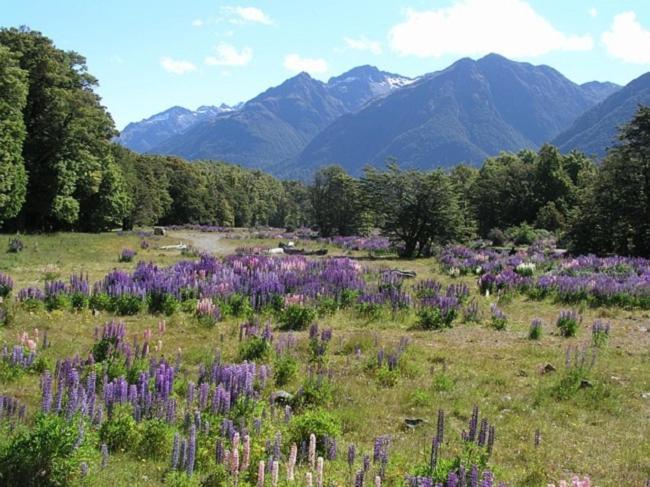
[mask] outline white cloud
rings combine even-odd
[[[112,57],[111,55],[110,61],[115,64],[124,64],[125,60],[119,55],[113,55]]]
[[[559,31],[540,15],[524,0],[458,0],[451,6],[434,10],[419,11],[408,9],[406,15],[406,20],[394,26],[390,31],[389,36],[391,48],[399,54],[421,57],[438,57],[446,55],[456,55],[465,56],[486,54],[492,52],[515,58],[539,56],[555,50],[570,51],[580,51],[593,49],[593,39],[589,36],[568,35]]]
[[[253,54],[252,48],[246,47],[239,50],[233,45],[221,42],[215,48],[215,55],[206,57],[204,62],[209,65],[224,66],[245,66],[251,61]]]
[[[255,7],[227,6],[220,10],[229,17],[229,22],[234,23],[243,23],[247,22],[254,23],[258,23],[268,25],[272,25],[273,23],[272,19],[264,12],[260,9]]]
[[[602,34],[601,39],[610,55],[629,63],[642,64],[650,64],[650,31],[644,30],[637,20],[636,15],[633,11],[627,11],[615,16],[610,29]]]
[[[593,18],[597,17],[598,13],[598,10],[595,8],[593,7],[588,10],[589,15]]]
[[[202,19],[196,19],[192,21],[192,26],[197,27],[202,27],[206,24],[205,23]]]
[[[284,59],[284,67],[290,71],[295,72],[300,72],[304,71],[313,74],[325,73],[328,69],[328,64],[323,58],[304,58],[297,54],[287,54]]]
[[[364,51],[368,51],[373,54],[377,55],[382,53],[382,49],[380,43],[376,41],[372,41],[364,36],[361,36],[357,38],[344,37],[344,40],[348,48],[356,50]]]
[[[176,60],[172,58],[168,57],[162,57],[160,61],[160,65],[168,72],[181,75],[190,72],[194,71],[198,68],[194,64],[188,61],[182,60]]]

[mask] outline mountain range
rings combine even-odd
[[[322,164],[337,163],[357,176],[366,164],[382,166],[387,158],[395,157],[402,166],[419,168],[448,167],[462,162],[478,165],[486,158],[505,150],[534,149],[551,140],[564,151],[578,148],[590,154],[602,155],[619,125],[628,121],[638,103],[650,104],[650,74],[641,77],[622,88],[612,83],[592,81],[579,86],[551,67],[512,61],[494,53],[477,60],[465,58],[440,71],[413,78],[383,71],[371,66],[360,66],[323,82],[301,73],[237,106],[205,106],[193,111],[177,106],[139,122],[129,124],[118,137],[118,142],[138,152],[179,155],[191,160],[204,159],[222,160],[264,170],[285,177],[308,177]]]

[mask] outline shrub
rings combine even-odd
[[[262,361],[266,359],[270,353],[271,349],[270,343],[262,337],[252,336],[242,342],[239,347],[239,361]]]
[[[396,369],[391,369],[385,366],[378,369],[376,377],[378,384],[382,387],[390,388],[396,386],[399,378],[399,371]]]
[[[180,303],[173,295],[166,293],[156,294],[158,293],[148,295],[148,308],[150,313],[161,313],[167,316],[170,316],[180,309]]]
[[[89,300],[89,306],[94,309],[101,310],[108,310],[112,308],[112,301],[110,297],[107,293],[98,293],[92,295]]]
[[[274,373],[274,379],[277,386],[282,387],[291,381],[297,373],[298,368],[298,364],[296,360],[292,355],[285,353],[276,358],[273,369]]]
[[[314,309],[297,305],[290,305],[282,312],[279,321],[280,321],[281,329],[288,330],[303,330],[309,327],[316,317],[316,313]]]
[[[169,425],[160,419],[152,419],[142,422],[140,425],[141,438],[138,447],[138,453],[140,457],[158,460],[166,459],[169,455],[172,435],[172,431]]]
[[[319,406],[322,407],[331,401],[332,395],[332,387],[330,381],[323,375],[314,376],[308,377],[294,397],[293,402],[293,406],[297,409],[303,407]]]
[[[325,438],[335,438],[341,434],[341,426],[339,420],[329,413],[321,409],[306,411],[302,414],[294,416],[289,426],[289,443],[295,443],[300,446],[304,442],[309,443],[310,434],[315,434],[317,450],[321,455],[325,455]]]
[[[10,276],[0,272],[0,297],[5,298],[10,294],[13,288],[13,281]]]
[[[334,314],[338,309],[338,302],[334,298],[328,297],[323,297],[318,300],[317,307],[319,317],[320,316],[325,316]]]
[[[71,307],[75,310],[81,310],[87,308],[89,303],[89,298],[86,294],[80,293],[72,293],[69,298]]]
[[[537,234],[534,228],[526,223],[523,223],[519,226],[510,228],[506,231],[506,235],[517,245],[529,245],[533,243],[537,238]]]
[[[456,315],[456,311],[452,310],[443,314],[439,308],[424,307],[417,312],[418,319],[416,325],[420,328],[428,330],[437,330],[445,328],[451,328],[453,325],[453,321]]]
[[[592,338],[593,346],[599,348],[605,346],[607,343],[609,338],[609,334],[611,326],[609,322],[604,322],[600,320],[596,320],[592,326]]]
[[[491,304],[491,325],[494,329],[499,330],[505,330],[507,323],[507,317],[503,311],[498,308],[496,304]]]
[[[10,440],[0,454],[0,477],[3,485],[24,486],[47,486],[70,485],[79,473],[81,463],[92,458],[93,452],[92,447],[84,441],[78,446],[79,429],[75,422],[66,422],[63,418],[53,415],[38,415],[32,428],[21,430]]]
[[[576,311],[563,310],[558,317],[556,324],[559,329],[562,336],[567,337],[573,337],[576,335],[579,324],[581,321],[581,317]]]
[[[432,386],[434,391],[439,392],[448,392],[452,390],[456,382],[448,375],[443,372],[436,375],[433,380]]]
[[[541,338],[542,332],[542,322],[541,320],[536,318],[532,321],[531,326],[529,332],[529,339],[534,340],[538,340]]]
[[[118,315],[136,315],[143,309],[144,303],[140,297],[129,294],[123,294],[111,300],[110,308]]]
[[[130,405],[116,405],[113,410],[110,418],[102,424],[99,432],[101,441],[107,445],[110,451],[114,451],[123,450],[127,451],[136,448],[139,444],[141,435],[138,429],[138,425],[133,417]]]
[[[249,298],[245,295],[237,293],[228,297],[227,302],[228,307],[230,315],[237,317],[246,317],[250,315],[253,310]]]

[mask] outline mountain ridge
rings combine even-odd
[[[536,147],[555,138],[570,127],[578,117],[621,88],[612,83],[593,81],[579,85],[569,80],[553,67],[513,61],[497,54],[489,54],[479,59],[461,58],[445,69],[413,78],[381,70],[371,65],[358,66],[322,82],[305,73],[300,73],[236,106],[205,106],[193,111],[180,107],[173,107],[140,122],[128,124],[117,141],[137,151],[181,156],[191,160],[200,159],[224,160],[286,176],[307,176],[322,164],[339,163],[356,175],[366,163],[382,165],[386,158],[396,157],[404,167],[448,166],[462,162],[475,164],[503,150],[513,151]]]

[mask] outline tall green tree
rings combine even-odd
[[[93,211],[82,206],[95,204],[101,188],[107,186],[103,179],[115,180],[109,146],[111,137],[115,134],[113,122],[94,90],[98,81],[88,73],[84,57],[74,52],[66,52],[56,48],[50,39],[37,32],[25,28],[15,29],[0,29],[0,43],[18,56],[21,69],[28,73],[28,94],[23,116],[27,133],[23,146],[24,163],[29,176],[26,201],[21,214],[21,224],[29,228],[45,229],[74,228],[82,214],[93,214],[107,224],[115,219],[101,212],[114,210],[122,204],[105,204]],[[123,200],[124,194],[110,193],[103,197]]]
[[[378,225],[387,236],[402,246],[403,255],[409,257],[416,255],[430,255],[434,245],[444,245],[461,239],[465,231],[464,219],[458,201],[458,195],[448,175],[439,170],[430,172],[414,171],[402,171],[396,164],[390,163],[386,171],[381,172],[373,168],[367,168],[361,182],[365,195],[365,199],[376,216]]]
[[[641,106],[638,110],[631,122],[622,128],[619,135],[619,144],[608,153],[599,172],[589,190],[583,193],[580,209],[576,214],[569,234],[574,252],[593,252],[601,254],[612,253],[650,257],[650,107]]]
[[[315,223],[318,227],[322,236],[327,237],[334,235],[352,235],[359,232],[364,225],[364,211],[359,181],[347,174],[343,168],[335,165],[322,168],[315,174],[313,183],[310,189],[312,210]]]
[[[0,44],[0,226],[5,220],[13,218],[18,214],[25,200],[27,180],[22,153],[23,145],[26,135],[22,112],[26,104],[27,96],[27,73],[19,67],[18,56]]]

